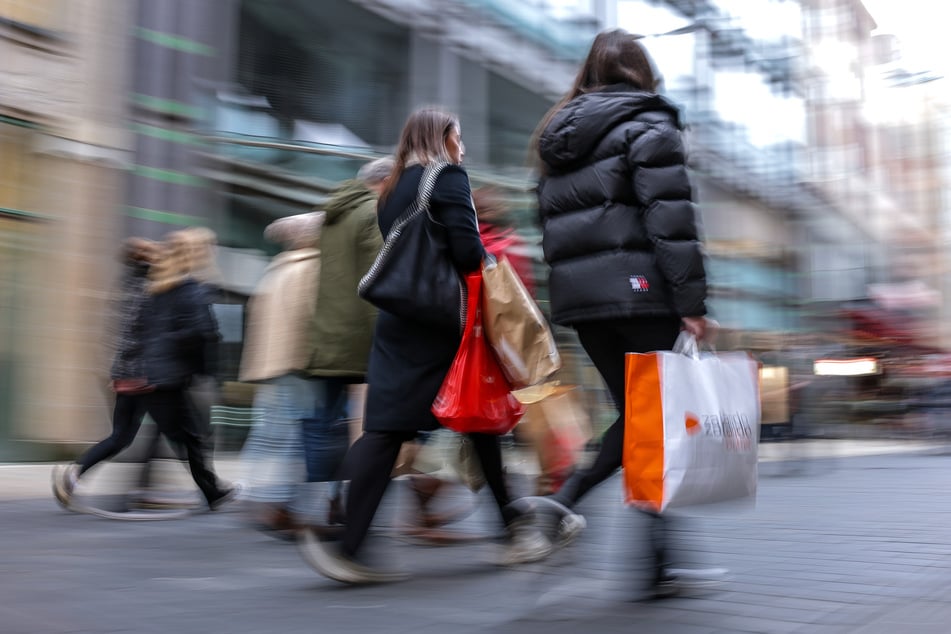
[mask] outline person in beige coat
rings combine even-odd
[[[306,374],[312,348],[313,326],[320,269],[319,239],[325,216],[322,211],[281,218],[268,226],[264,235],[267,240],[280,244],[285,249],[272,259],[249,302],[247,324],[239,378],[243,381],[259,383],[254,402],[257,421],[250,432],[241,454],[246,494],[254,523],[261,528],[286,532],[291,526],[290,504],[303,477],[303,455],[300,420],[312,414],[315,397],[315,383]]]

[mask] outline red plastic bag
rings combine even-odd
[[[466,282],[468,291],[466,324],[459,349],[432,407],[432,412],[442,425],[457,432],[468,433],[506,434],[513,429],[524,412],[524,408],[511,393],[511,389],[491,348],[485,339],[482,324],[482,275],[480,270],[466,275]]]

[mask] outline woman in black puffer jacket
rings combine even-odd
[[[538,196],[545,259],[551,267],[549,283],[553,321],[576,328],[580,342],[607,384],[621,414],[605,433],[599,454],[590,468],[576,472],[553,498],[570,508],[591,489],[621,468],[624,427],[625,353],[670,350],[682,328],[702,339],[705,334],[705,273],[677,108],[655,90],[657,83],[650,58],[635,36],[620,30],[599,33],[570,93],[552,109],[539,127],[536,147],[542,170]],[[656,540],[656,585],[670,581],[661,538]]]

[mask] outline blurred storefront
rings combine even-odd
[[[226,335],[222,350],[224,398],[246,403],[249,393],[232,385],[241,349],[243,305],[273,251],[262,239],[263,228],[276,218],[312,209],[366,160],[392,151],[407,113],[420,105],[437,104],[460,113],[473,184],[490,184],[504,192],[544,280],[534,206],[529,144],[536,123],[570,85],[596,31],[636,9],[637,27],[657,23],[660,36],[645,39],[664,73],[664,90],[684,110],[694,180],[708,251],[711,314],[725,327],[719,347],[750,350],[765,362],[770,425],[795,417],[803,386],[814,379],[812,361],[823,355],[846,357],[863,347],[852,338],[844,304],[872,300],[875,288],[918,280],[942,296],[929,315],[939,348],[949,340],[947,256],[941,249],[950,230],[948,202],[938,194],[948,179],[946,107],[932,103],[924,120],[875,128],[863,116],[873,23],[859,0],[764,0],[761,6],[722,0],[600,0],[554,3],[493,0],[166,0],[109,5],[91,0],[0,0],[0,57],[10,61],[0,71],[0,248],[0,441],[87,442],[107,430],[109,395],[104,389],[109,350],[105,315],[117,269],[113,256],[122,236],[160,237],[180,226],[206,225],[218,232],[225,299],[216,307]],[[593,404],[606,402],[598,375],[578,351],[572,332],[558,329],[569,363],[561,380],[588,385]],[[892,235],[911,226],[915,240],[899,246]],[[829,51],[848,53],[845,64]],[[904,133],[921,143],[904,145]]]
[[[483,1],[409,3],[377,0],[323,2],[243,0],[235,5],[237,29],[229,81],[205,85],[200,97],[207,116],[201,123],[206,150],[199,175],[215,183],[222,197],[220,233],[226,249],[224,273],[233,289],[249,288],[254,279],[240,277],[262,263],[270,248],[260,238],[264,226],[276,217],[308,210],[322,202],[338,181],[352,177],[363,162],[392,150],[406,116],[414,108],[432,103],[457,112],[462,119],[467,168],[475,186],[492,185],[506,196],[514,221],[529,244],[541,277],[540,234],[535,222],[529,159],[530,139],[539,120],[570,83],[597,27],[593,19],[564,21],[514,3]],[[560,332],[570,364],[560,377],[564,382],[601,385],[574,350],[573,332]],[[546,292],[542,286],[539,297],[544,306]]]
[[[0,6],[0,53],[9,63],[1,72],[5,90],[0,101],[0,138],[7,175],[3,184],[3,257],[18,265],[4,268],[1,292],[3,314],[0,388],[6,392],[0,435],[11,455],[26,456],[30,447],[44,450],[99,438],[108,427],[110,397],[105,385],[110,353],[108,313],[118,267],[114,258],[121,238],[132,234],[156,239],[181,226],[206,225],[218,232],[226,298],[218,310],[225,335],[222,379],[232,378],[241,350],[242,303],[259,278],[271,249],[261,238],[264,227],[275,218],[314,208],[341,180],[352,177],[363,162],[391,150],[407,113],[428,102],[456,110],[462,116],[474,182],[493,184],[507,192],[515,214],[528,227],[532,213],[526,177],[529,139],[537,121],[568,83],[597,26],[594,21],[565,23],[500,2],[383,1],[223,0],[214,3],[177,0],[123,4],[120,11],[99,2],[2,0]]]
[[[85,1],[49,0],[1,0],[0,5],[0,147],[0,369],[0,455],[30,456],[29,446],[15,442],[20,439],[54,442],[72,437],[78,428],[94,428],[100,433],[104,399],[100,362],[101,330],[108,304],[104,291],[114,274],[113,248],[122,234],[114,216],[122,197],[121,176],[126,160],[124,65],[126,6]]]

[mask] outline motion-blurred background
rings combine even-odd
[[[179,226],[205,225],[217,232],[225,301],[215,307],[222,330],[219,406],[249,408],[251,388],[235,381],[243,330],[243,307],[270,254],[261,232],[272,219],[318,208],[338,182],[353,176],[364,161],[391,151],[406,115],[416,106],[437,103],[460,114],[472,181],[503,191],[515,222],[532,247],[542,307],[546,294],[532,190],[531,135],[544,113],[568,88],[594,34],[614,25],[642,35],[664,78],[663,90],[683,108],[709,259],[712,316],[724,326],[718,348],[749,350],[763,360],[764,437],[942,435],[951,398],[951,284],[949,280],[951,90],[947,76],[949,52],[927,0],[265,0],[0,0],[0,460],[63,458],[106,432],[109,418],[110,306],[116,287],[119,242],[130,234],[156,239]],[[568,363],[558,379],[583,386],[598,425],[612,418],[597,374],[577,348],[571,332],[558,329]]]

